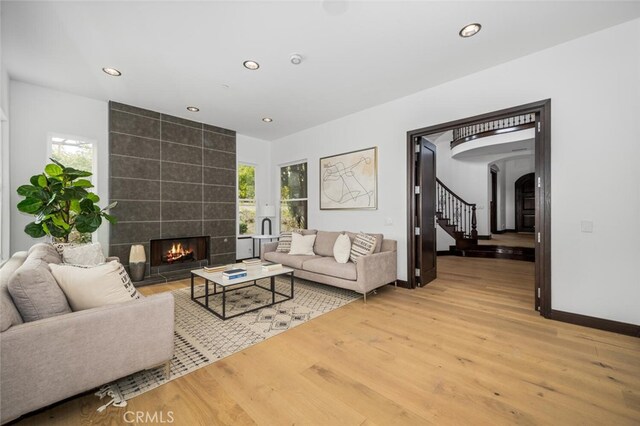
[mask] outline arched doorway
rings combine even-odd
[[[516,203],[515,210],[516,216],[515,220],[517,232],[535,232],[535,173],[528,173],[517,179],[515,183],[515,197]]]

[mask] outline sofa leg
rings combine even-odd
[[[366,305],[367,301],[367,294],[369,293],[365,292],[363,294],[364,298],[364,302]],[[375,289],[369,292],[370,293],[374,295],[377,295],[377,289]]]
[[[169,380],[170,378],[171,365],[170,361],[168,361],[163,364],[163,372],[166,380]]]

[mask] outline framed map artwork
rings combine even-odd
[[[377,147],[365,149],[326,157],[320,159],[320,210],[355,209],[377,209]]]

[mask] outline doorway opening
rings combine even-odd
[[[510,132],[528,132],[530,145],[529,154],[534,167],[534,173],[520,183],[521,188],[519,198],[510,203],[510,217],[514,217],[513,231],[534,232],[534,246],[523,257],[530,256],[535,259],[535,283],[534,290],[535,309],[548,318],[551,312],[550,233],[550,99],[414,130],[407,132],[407,189],[408,193],[407,264],[407,287],[414,288],[426,285],[437,276],[438,243],[434,228],[438,225],[454,239],[456,248],[460,250],[478,250],[478,257],[483,257],[482,252],[487,250],[486,240],[505,231],[505,213],[499,203],[501,188],[500,167],[484,163],[486,179],[477,186],[484,189],[484,202],[476,204],[466,193],[455,193],[456,182],[468,187],[473,186],[475,179],[460,173],[444,176],[436,175],[436,166],[441,167],[440,158],[436,164],[437,150],[441,145],[432,143],[440,138],[449,138],[450,144],[441,144],[461,159],[467,160],[471,150],[479,147],[488,136],[506,138]],[[524,157],[525,148],[513,146],[514,157]],[[447,187],[446,179],[453,183]],[[493,247],[492,252],[500,251]]]
[[[535,173],[529,173],[520,177],[515,183],[515,194],[516,204],[515,208],[516,226],[516,232],[529,232],[533,233],[535,230]]]

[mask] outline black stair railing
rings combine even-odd
[[[484,122],[477,123],[453,129],[453,137],[450,146],[452,149],[462,143],[467,142],[482,137],[522,130],[528,128],[535,126],[536,117],[535,113],[530,113]]]
[[[462,233],[462,237],[466,239],[477,239],[477,231],[476,204],[466,202],[452,191],[438,179],[436,177],[436,211],[440,218],[448,220],[448,224],[455,227],[456,232]]]

